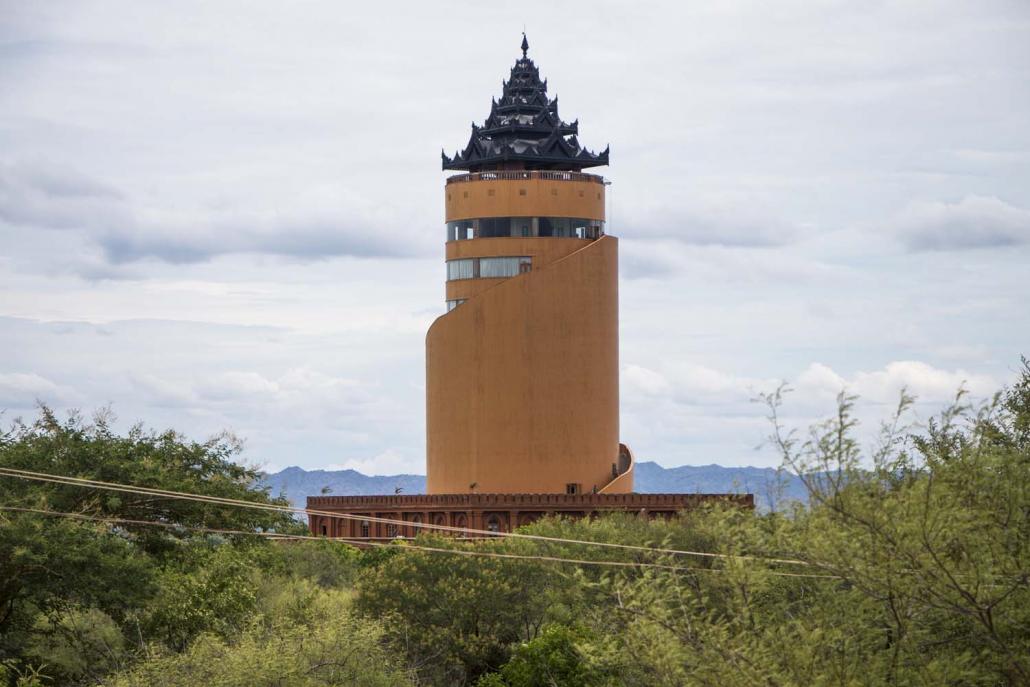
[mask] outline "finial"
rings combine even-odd
[[[525,32],[523,32],[523,39],[521,44],[521,48],[523,53],[523,57],[526,58],[529,47],[528,41]]]

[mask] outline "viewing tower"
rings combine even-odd
[[[508,532],[550,515],[577,518],[627,511],[644,518],[666,517],[716,500],[753,508],[751,494],[633,493],[633,457],[619,441],[619,405],[617,240],[605,232],[605,179],[581,170],[608,164],[608,149],[594,154],[578,144],[578,122],[566,123],[559,118],[557,99],[550,99],[523,36],[522,51],[482,127],[474,124],[468,145],[452,157],[443,156],[443,169],[462,172],[447,179],[445,189],[447,312],[435,320],[426,335],[427,453],[427,494],[325,495],[307,497],[310,532],[360,543],[416,536],[428,528],[459,535]]]
[[[443,169],[463,171],[447,179],[445,187],[446,255],[446,313],[434,322],[426,337],[427,383],[427,489],[429,494],[491,493],[626,493],[632,491],[632,457],[619,440],[617,239],[605,233],[605,179],[581,170],[608,164],[609,150],[592,154],[578,142],[578,120],[568,124],[559,117],[557,98],[550,98],[523,36],[522,51],[482,127],[473,124],[469,143],[452,157],[443,155]]]

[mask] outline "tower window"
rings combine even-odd
[[[474,278],[475,259],[460,259],[456,260],[447,261],[447,279],[452,280],[469,279]]]
[[[566,494],[573,495],[582,493],[582,485],[578,483],[566,483]]]
[[[367,521],[362,521],[360,528],[360,536],[363,538],[368,538],[370,535],[370,523]]]
[[[472,239],[474,236],[474,220],[461,220],[447,223],[447,241]]]
[[[501,257],[479,258],[479,276],[482,278],[505,278],[515,276],[523,271],[522,265],[527,265],[531,264],[531,258],[527,256],[522,257]]]

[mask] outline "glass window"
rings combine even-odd
[[[474,236],[474,225],[473,220],[460,220],[462,221],[451,222],[447,224],[447,241],[472,239]]]
[[[447,312],[449,312],[458,306],[466,302],[466,299],[456,299],[454,300],[447,300],[446,303],[447,308]]]
[[[604,222],[597,219],[557,217],[499,217],[474,220],[464,220],[448,223],[447,241],[477,238],[530,237],[536,236],[547,237],[593,239],[604,234]],[[534,221],[538,225],[537,234],[533,231]]]
[[[455,260],[447,261],[447,280],[452,280],[469,279],[474,278],[474,259],[459,259]]]
[[[520,273],[520,265],[524,260],[529,261],[528,257],[493,257],[489,258],[479,258],[480,267],[479,274],[481,278],[505,278],[514,276]]]
[[[547,217],[541,217],[539,220],[539,237],[549,237],[553,236],[553,230],[552,219]]]

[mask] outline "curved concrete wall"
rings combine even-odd
[[[447,184],[445,191],[445,221],[480,218],[515,216],[535,217],[548,216],[605,220],[605,186],[595,181],[561,180],[531,178],[516,180],[503,179],[485,180]]]
[[[554,244],[553,261],[533,266],[533,271],[503,280],[473,280],[488,283],[464,304],[436,320],[427,334],[427,489],[430,494],[463,493],[565,493],[567,483],[579,484],[585,493],[608,486],[619,454],[617,239],[607,236],[594,241],[543,239],[491,239],[486,241],[526,241],[528,246]],[[631,472],[605,489],[607,494],[632,491]],[[480,239],[447,250],[478,252]],[[558,258],[567,246],[577,248]],[[509,246],[494,244],[510,255]],[[485,216],[479,208],[474,216]]]

